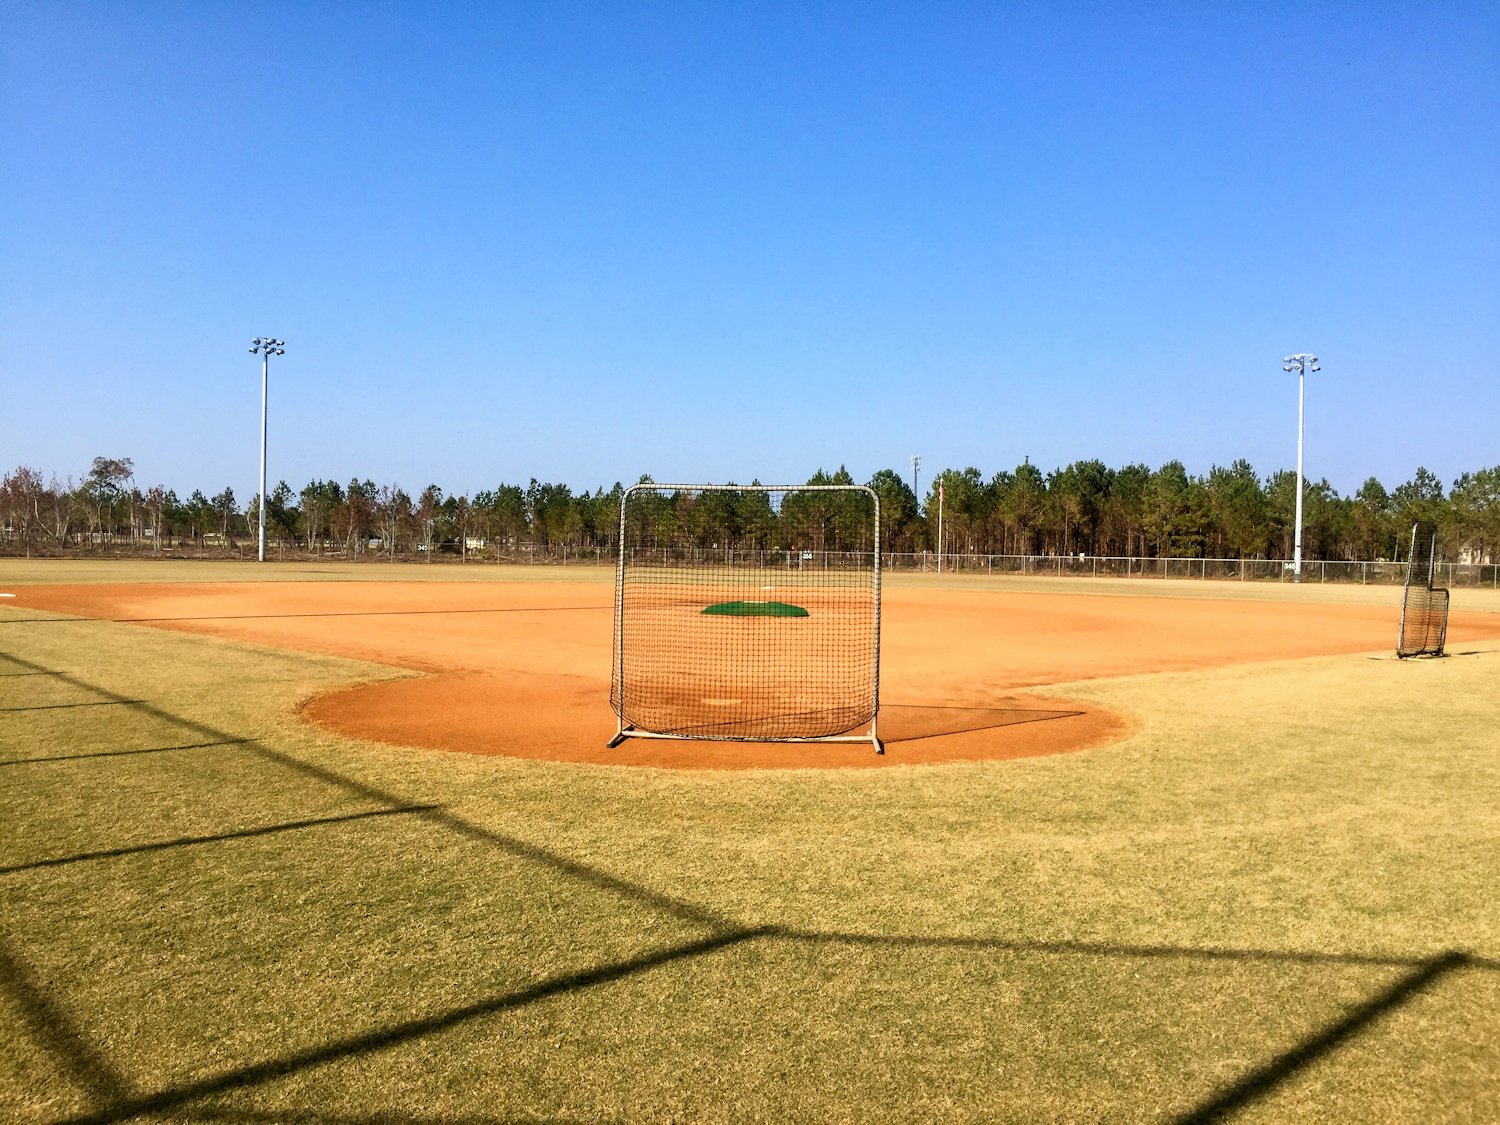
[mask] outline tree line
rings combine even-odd
[[[949,553],[1248,559],[1287,559],[1294,551],[1296,477],[1286,469],[1262,477],[1243,459],[1193,475],[1176,459],[1154,469],[1140,463],[1116,468],[1088,459],[1045,473],[1028,461],[986,477],[978,468],[948,469],[931,477],[922,495],[897,471],[882,468],[866,483],[881,497],[881,549],[899,553],[937,550],[941,507],[942,548]],[[531,482],[453,494],[432,483],[413,494],[398,486],[355,477],[347,483],[315,479],[296,492],[283,480],[266,497],[267,541],[283,549],[344,555],[508,557],[523,546],[609,553],[617,546],[621,485],[575,493],[567,484]],[[139,487],[131,458],[97,457],[81,480],[46,478],[37,469],[21,466],[0,478],[0,544],[7,553],[112,550],[220,549],[255,540],[259,516],[258,497],[241,504],[230,486],[210,496],[195,488],[185,499],[161,485]],[[1440,529],[1444,562],[1491,562],[1500,557],[1500,466],[1462,474],[1448,489],[1426,467],[1390,490],[1373,476],[1346,498],[1323,479],[1304,484],[1304,556],[1310,560],[1400,559],[1413,521],[1431,519]],[[681,495],[655,513],[657,536],[680,534],[696,545],[753,546],[732,506]],[[820,544],[828,549],[865,546],[837,520]],[[856,484],[845,468],[815,473],[806,483]]]

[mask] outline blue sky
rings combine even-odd
[[[1296,379],[1280,370],[1283,355],[1311,350],[1324,364],[1308,385],[1307,472],[1349,495],[1371,474],[1392,488],[1424,464],[1443,479],[1500,463],[1500,14],[1494,4],[493,3],[489,4],[0,3],[0,391],[0,462],[78,478],[96,455],[133,457],[139,484],[255,493],[261,374],[248,340],[267,332],[288,341],[271,370],[270,479],[362,478],[460,493],[534,477],[587,488],[636,479],[794,481],[843,462],[861,481],[881,467],[1009,469],[1026,457],[1045,469],[1096,456],[1112,466],[1180,458],[1193,473],[1245,456],[1263,475],[1296,464]]]

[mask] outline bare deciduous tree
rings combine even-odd
[[[9,537],[22,548],[27,557],[31,556],[33,543],[42,526],[42,503],[45,492],[40,473],[32,468],[22,466],[0,478],[0,512]]]

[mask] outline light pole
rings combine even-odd
[[[944,476],[939,475],[939,510],[937,556],[937,573],[941,576],[943,560],[943,518],[944,496]]]
[[[265,562],[266,530],[266,503],[267,406],[268,402],[268,363],[270,355],[284,355],[284,341],[266,337],[253,339],[249,353],[262,356],[262,394],[258,520],[258,561]]]
[[[913,478],[913,484],[912,488],[916,507],[916,513],[920,518],[921,510],[921,501],[918,486],[918,471],[921,460],[921,454],[914,454],[910,456]],[[926,567],[924,551],[923,570]]]
[[[1302,529],[1303,523],[1303,454],[1305,373],[1320,371],[1317,356],[1303,353],[1285,357],[1283,370],[1287,372],[1297,371],[1299,378],[1298,443],[1295,513],[1294,567],[1294,581],[1300,583],[1302,579],[1303,569]]]

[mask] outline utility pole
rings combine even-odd
[[[943,523],[944,501],[944,480],[940,475],[939,482],[939,511],[937,557],[937,573],[941,576],[943,559]]]

